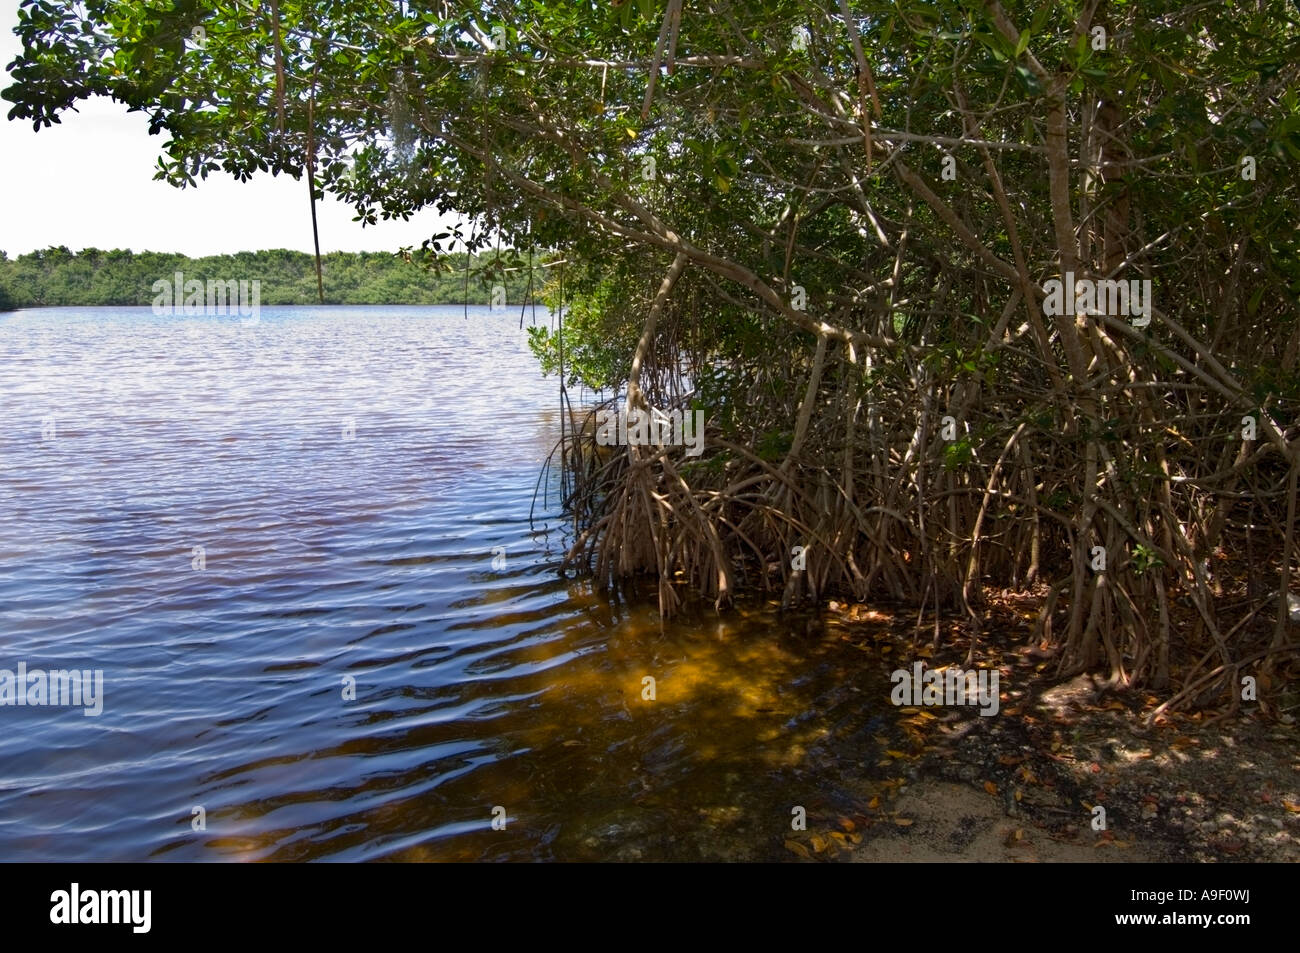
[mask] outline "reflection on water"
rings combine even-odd
[[[554,510],[529,516],[540,463],[558,437],[554,381],[541,380],[515,316],[455,308],[266,308],[255,326],[230,318],[156,318],[146,309],[49,309],[0,317],[0,668],[103,668],[104,714],[90,719],[74,708],[0,707],[0,860],[715,859],[780,858],[793,804],[815,815],[840,809],[856,776],[870,772],[893,721],[879,664],[828,628],[757,605],[721,617],[703,609],[661,625],[653,599],[597,596],[587,582],[556,575],[564,538]],[[504,807],[505,830],[491,828],[495,806]],[[193,830],[194,808],[203,807],[207,830]]]

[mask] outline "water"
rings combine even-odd
[[[156,317],[147,309],[47,309],[0,316],[0,669],[103,669],[103,714],[90,718],[74,707],[0,707],[0,860],[779,859],[794,804],[816,819],[851,810],[893,730],[880,663],[838,628],[755,604],[722,616],[700,608],[663,625],[650,598],[597,595],[587,581],[555,572],[566,541],[553,490],[530,517],[541,464],[559,435],[555,380],[542,380],[514,314],[462,308],[291,308],[264,308],[256,325],[227,317]],[[655,700],[642,698],[645,676],[655,678]]]

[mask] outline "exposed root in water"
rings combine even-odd
[[[1216,496],[1188,474],[1179,480],[1139,479],[1137,451],[1086,437],[1079,421],[1056,428],[979,410],[970,395],[936,394],[924,375],[891,393],[853,382],[855,367],[840,353],[840,374],[826,373],[827,347],[818,345],[800,407],[783,410],[797,425],[776,453],[761,433],[746,443],[710,424],[695,457],[677,440],[610,446],[613,430],[600,424],[626,407],[620,397],[574,412],[548,464],[562,466],[574,536],[564,564],[591,572],[602,589],[623,578],[644,575],[657,579],[660,612],[670,616],[692,592],[723,608],[739,590],[779,593],[784,607],[834,596],[911,605],[938,615],[956,616],[977,639],[989,590],[1039,591],[1041,604],[1031,637],[1038,650],[1055,659],[1059,678],[1098,669],[1110,688],[1144,685],[1171,691],[1170,706],[1238,705],[1243,677],[1287,673],[1297,645],[1270,619],[1279,594],[1256,586],[1259,566],[1281,567],[1285,533],[1274,517],[1272,534],[1255,509],[1236,523],[1228,518],[1240,493]],[[953,439],[952,421],[904,411],[909,404],[963,408],[964,432]],[[1287,468],[1263,465],[1251,475],[1261,496],[1278,496]],[[687,398],[658,395],[656,418],[680,421],[693,410]],[[1091,466],[1086,476],[1058,462],[1079,444]],[[780,419],[781,411],[756,405],[749,410],[756,418]],[[1136,444],[1142,422],[1133,421],[1131,438]]]

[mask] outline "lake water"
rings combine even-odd
[[[754,604],[721,616],[701,608],[662,624],[652,598],[598,595],[587,580],[557,574],[566,539],[552,488],[533,505],[541,464],[559,435],[557,381],[542,379],[514,312],[453,308],[264,308],[256,325],[231,317],[155,317],[148,308],[43,309],[0,315],[0,668],[103,670],[102,714],[87,717],[79,707],[0,705],[0,860],[605,860],[782,859],[794,804],[816,822],[852,810],[895,728],[880,663],[833,625]],[[655,700],[642,698],[645,676],[655,678]]]

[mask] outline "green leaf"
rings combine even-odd
[[[1032,95],[1040,95],[1043,91],[1042,85],[1034,74],[1028,67],[1018,64],[1015,68],[1017,75],[1025,89]]]
[[[1261,286],[1254,292],[1248,301],[1247,306],[1247,310],[1250,316],[1255,316],[1265,291],[1265,287]]]

